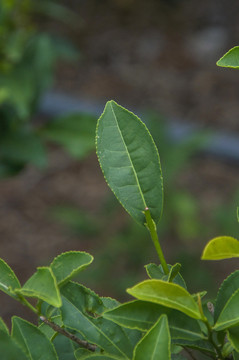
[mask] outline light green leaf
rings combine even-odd
[[[0,318],[0,330],[6,332],[4,333],[9,334],[9,330],[7,326],[1,317]]]
[[[170,278],[174,278],[172,280],[172,282],[181,286],[186,289],[187,289],[186,283],[180,273],[177,273],[175,277],[175,270],[177,271],[179,267],[177,267],[181,264],[176,264],[173,266],[172,266],[168,264],[169,272],[169,274],[165,275],[161,265],[157,265],[153,263],[149,263],[151,264],[145,265],[145,266],[147,274],[151,279],[157,279],[165,281],[169,281]]]
[[[94,116],[86,114],[72,114],[64,116],[55,119],[51,121],[41,130],[41,134],[48,139],[61,145],[73,156],[79,159],[84,157],[94,150],[95,146],[94,141],[94,137],[96,124],[96,120],[97,120]]]
[[[82,271],[92,263],[93,259],[93,257],[89,254],[85,252],[75,251],[69,251],[71,252],[66,252],[56,257],[50,265],[50,267],[52,271],[56,278],[58,285],[59,286],[70,280],[80,272]]]
[[[217,237],[209,241],[205,248],[204,249],[201,259],[204,260],[218,260],[236,257],[239,257],[239,241],[232,237],[226,236],[220,236],[222,237]]]
[[[192,296],[182,287],[176,284],[172,283],[168,283],[161,280],[147,280],[142,282],[127,290],[128,293],[133,296],[140,300],[147,301],[155,303],[181,311],[187,315],[193,318],[198,319],[202,318],[197,304],[194,300]]]
[[[143,212],[147,206],[153,219],[157,223],[161,216],[163,195],[162,176],[158,152],[154,142],[149,132],[146,127],[140,119],[132,113],[117,104],[113,101],[108,101],[103,113],[99,119],[97,125],[96,140],[97,153],[99,162],[107,182],[117,198],[132,217],[144,226],[145,218]]]
[[[19,345],[29,357],[32,360],[58,360],[55,350],[52,344],[48,338],[34,325],[18,317],[12,317],[12,337]],[[18,359],[18,357],[15,358]]]
[[[238,353],[239,351],[239,326],[235,326],[237,327],[232,327],[227,330],[227,333],[228,339],[233,347]]]
[[[23,351],[18,345],[13,338],[4,331],[0,330],[0,339],[1,359],[4,360],[31,360]]]
[[[18,279],[13,271],[4,260],[0,259],[0,290],[4,292],[14,298],[16,298],[16,295],[14,294],[14,290],[20,288],[21,286]]]
[[[125,303],[110,311],[106,311],[103,315],[103,317],[112,321],[122,326],[140,330],[145,331],[149,330],[155,323],[159,317],[163,314],[167,314],[170,329],[171,337],[192,340],[204,339],[204,335],[202,334],[200,326],[197,320],[191,318],[179,311],[168,308],[161,305],[143,301],[137,300],[127,303]]]
[[[60,294],[57,285],[56,279],[50,267],[38,267],[37,270],[30,279],[27,280],[27,281],[21,289],[17,290],[17,293],[27,297],[32,297],[40,299],[55,307],[60,307],[62,304]]]
[[[159,360],[159,353],[161,359],[167,360],[171,360],[171,353],[170,349],[171,341],[168,323],[166,315],[162,315],[156,323],[146,334],[139,342],[134,349],[134,353],[133,360],[143,360],[147,359],[154,360]]]
[[[231,49],[225,54],[217,61],[217,65],[223,67],[227,67],[239,69],[239,46],[236,46]]]
[[[220,314],[221,313],[231,297],[239,288],[239,270],[238,270],[228,276],[223,282],[218,292],[217,297],[215,302],[214,315],[214,322],[216,322],[217,321]]]
[[[215,325],[214,324],[214,329],[217,331],[223,330],[236,325],[239,325],[239,309],[238,305],[239,301],[239,288],[230,298],[224,307],[219,316]]]
[[[78,331],[87,341],[98,346],[104,350],[109,354],[118,356],[129,360],[132,356],[134,346],[138,340],[138,331],[132,331],[130,337],[126,329],[122,328],[116,324],[99,316],[95,317],[96,314],[100,314],[104,309],[102,301],[96,294],[81,285],[75,283],[69,282],[61,288],[61,290],[63,305],[61,309],[63,322],[70,329]]]

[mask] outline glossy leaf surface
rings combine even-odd
[[[165,360],[171,360],[171,356],[170,347],[171,341],[168,323],[166,315],[162,315],[156,323],[146,334],[139,342],[135,348],[134,353],[133,360],[145,360],[146,358],[152,360],[158,360],[159,357]]]
[[[93,257],[89,254],[84,252],[76,251],[71,251],[62,254],[56,257],[50,265],[51,268],[56,278],[58,285],[61,285],[68,281],[82,271],[93,262]]]
[[[18,292],[20,294],[27,297],[33,297],[38,298],[42,300],[55,307],[60,307],[62,303],[61,302],[60,294],[57,285],[55,277],[52,271],[49,267],[39,267],[33,275],[24,285]]]
[[[58,360],[55,350],[50,341],[37,327],[30,323],[18,317],[14,317],[12,320],[12,336],[14,339],[29,357],[32,360]]]
[[[239,69],[239,46],[236,46],[231,49],[225,54],[217,61],[217,65],[223,67],[227,67]]]
[[[96,138],[97,153],[99,162],[107,182],[118,199],[131,216],[138,222],[144,225],[145,221],[145,217],[143,212],[147,206],[149,209],[153,220],[157,223],[161,217],[163,193],[161,167],[158,152],[154,142],[149,132],[146,127],[140,119],[132,113],[117,104],[113,101],[108,101],[103,113],[98,120]]]
[[[161,315],[166,314],[168,318],[171,336],[173,338],[189,339],[190,340],[202,339],[204,337],[201,331],[198,321],[189,317],[183,313],[179,311],[172,309],[168,308],[164,306],[144,301],[137,300],[127,303],[125,303],[112,310],[108,311],[103,314],[104,317],[122,326],[128,327],[132,329],[136,329],[146,331],[150,329]]]
[[[209,242],[204,249],[202,256],[202,260],[218,260],[236,257],[239,257],[239,241],[236,239],[232,237],[226,236],[222,236],[213,239],[209,241]]]
[[[176,284],[170,283],[160,280],[147,280],[142,282],[127,290],[128,293],[140,300],[147,301],[155,303],[181,311],[187,315],[193,318],[197,319],[201,319],[201,315],[197,304],[192,297],[185,289],[180,286]]]
[[[11,296],[15,298],[16,296],[14,293],[14,289],[19,288],[21,287],[20,283],[12,269],[6,264],[4,260],[0,259],[0,290]]]

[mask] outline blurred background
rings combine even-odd
[[[189,291],[207,290],[209,299],[214,296],[222,279],[239,266],[237,260],[226,260],[216,263],[200,262],[202,249],[210,238],[220,235],[238,236],[238,224],[236,220],[236,207],[239,203],[239,71],[220,68],[215,63],[223,54],[238,43],[239,25],[238,21],[239,5],[237,0],[226,1],[168,0],[71,0],[65,1],[1,0],[0,5],[0,255],[14,270],[22,283],[35,271],[36,266],[46,265],[60,252],[70,250],[89,251],[96,259],[88,270],[80,275],[79,280],[100,294],[115,297],[119,300],[128,299],[124,289],[147,277],[143,265],[157,261],[151,241],[145,229],[134,223],[117,202],[105,183],[96,158],[94,147],[95,126],[107,100],[113,99],[141,117],[152,132],[160,154],[164,178],[165,194],[164,212],[159,228],[161,243],[168,263],[182,262],[182,274],[189,283]],[[1,316],[8,321],[13,314],[29,317],[14,301],[1,293]]]

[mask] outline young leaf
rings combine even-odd
[[[139,342],[134,349],[134,353],[133,360],[146,360],[144,359],[159,360],[159,353],[161,359],[167,360],[171,360],[171,353],[170,349],[171,341],[168,323],[166,315],[162,315],[156,323],[146,334]]]
[[[0,259],[0,290],[4,292],[14,298],[16,298],[16,296],[14,293],[14,289],[17,289],[21,287],[20,283],[15,274],[13,271],[4,260]]]
[[[132,356],[134,345],[126,330],[114,323],[101,317],[94,317],[95,314],[100,314],[104,309],[101,299],[93,292],[78,284],[70,282],[61,288],[61,290],[63,305],[61,309],[63,322],[65,326],[80,333],[90,343],[95,344],[105,351],[109,354],[118,356],[129,360]],[[135,333],[135,344],[138,339],[138,332],[131,331]]]
[[[220,236],[222,237],[217,237],[209,241],[205,248],[204,249],[201,259],[204,260],[218,260],[236,257],[239,257],[239,241],[232,237],[226,236]]]
[[[225,54],[217,61],[217,65],[223,67],[227,67],[239,69],[239,46],[236,46],[231,49]]]
[[[154,324],[160,316],[164,314],[167,315],[170,329],[171,337],[192,340],[196,340],[204,338],[198,321],[189,317],[182,312],[165,307],[164,306],[144,301],[137,300],[127,303],[125,303],[110,311],[106,311],[103,315],[103,317],[112,321],[122,326],[143,331],[149,330]]]
[[[214,319],[215,323],[217,321],[220,314],[233,294],[238,290],[239,286],[239,270],[238,270],[228,276],[223,282],[218,292],[215,304],[214,313]]]
[[[71,252],[66,252],[56,257],[50,265],[50,267],[52,271],[56,278],[59,287],[65,283],[82,271],[92,263],[93,259],[93,257],[89,254],[84,252],[76,251],[69,251]]]
[[[227,333],[228,339],[233,347],[234,347],[237,352],[239,352],[239,326],[235,326],[237,327],[232,327],[227,330]]]
[[[151,279],[157,279],[165,281],[169,281],[169,279],[174,283],[179,285],[186,289],[187,289],[186,284],[183,278],[180,273],[177,273],[175,276],[175,270],[177,271],[179,267],[177,266],[181,264],[176,264],[173,266],[172,266],[168,264],[169,272],[169,274],[165,275],[161,265],[157,265],[153,263],[149,263],[151,264],[145,265],[145,266],[147,274]]]
[[[54,348],[50,340],[34,325],[18,317],[12,317],[12,336],[14,340],[15,340],[28,356],[32,360],[38,360],[42,358],[44,352],[44,360],[58,360],[58,358]],[[15,358],[18,359],[18,357]]]
[[[153,219],[156,224],[161,217],[163,196],[162,176],[160,162],[158,152],[154,142],[147,128],[139,118],[113,101],[108,101],[103,113],[98,121],[96,135],[96,145],[99,162],[107,182],[118,199],[131,216],[138,222],[144,225],[145,221],[145,217],[143,212],[147,206]]]
[[[42,300],[55,307],[59,307],[62,305],[59,290],[57,284],[56,279],[50,267],[39,267],[30,279],[29,278],[22,288],[16,291],[17,293],[27,297],[34,297]]]
[[[21,360],[30,360],[30,359],[23,351],[18,345],[13,338],[4,331],[0,330],[0,342],[1,356],[3,360],[16,360],[14,359]]]
[[[127,290],[128,293],[133,296],[140,300],[147,301],[159,304],[181,311],[187,315],[193,318],[197,319],[201,319],[203,317],[200,313],[199,308],[197,304],[194,300],[192,296],[182,287],[178,285],[173,283],[169,283],[161,280],[147,280],[142,282]]]

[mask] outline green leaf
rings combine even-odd
[[[239,360],[239,352],[233,351],[233,359],[235,360]]]
[[[42,321],[38,327],[44,335],[45,335],[51,340],[53,339],[56,333],[56,331],[54,330],[49,326],[43,322]],[[60,315],[56,315],[51,317],[51,321],[53,321],[53,322],[61,327],[63,326],[63,323]]]
[[[91,354],[79,357],[77,357],[77,351],[76,353],[76,359],[83,360],[89,360],[87,359],[94,360],[99,360],[97,359],[106,360],[120,360],[124,359],[124,358],[116,356],[104,354]]]
[[[172,341],[174,342],[172,343],[179,345],[183,347],[188,347],[193,349],[198,350],[204,353],[210,354],[214,354],[215,356],[215,352],[214,348],[209,341],[205,340],[190,341],[188,340],[177,339]]]
[[[217,65],[223,67],[227,67],[239,69],[239,46],[236,46],[231,49],[225,54],[217,61]]]
[[[129,360],[132,356],[134,346],[138,340],[139,335],[138,331],[131,331],[131,335],[128,334],[127,329],[123,329],[116,324],[99,316],[95,318],[95,314],[100,314],[104,309],[102,301],[96,294],[81,285],[75,283],[69,282],[61,288],[61,290],[63,305],[61,309],[63,322],[68,328],[79,332],[89,342],[98,346],[109,354],[115,355]]]
[[[161,280],[147,280],[142,282],[127,290],[128,293],[133,296],[140,300],[147,301],[155,303],[181,311],[187,315],[193,318],[198,319],[202,318],[197,304],[194,300],[192,296],[182,287],[176,284],[172,283],[168,283]]]
[[[176,264],[172,266],[168,264],[169,272],[166,276],[161,265],[157,265],[153,263],[149,263],[151,264],[145,265],[146,271],[148,275],[151,279],[157,279],[165,281],[169,281],[169,279],[174,283],[179,285],[186,289],[187,289],[186,283],[180,273],[176,273],[176,276],[175,274],[179,269],[179,265],[181,266],[180,264]]]
[[[1,317],[0,318],[0,330],[6,332],[4,333],[9,334],[9,330],[7,326]]]
[[[18,317],[12,317],[12,336],[13,338],[25,352],[31,360],[58,360],[55,350],[52,344],[48,338],[34,325]],[[15,358],[18,359],[18,357]]]
[[[86,114],[71,114],[69,115],[63,116],[55,119],[51,121],[41,130],[41,134],[48,139],[61,145],[73,156],[79,159],[84,157],[94,150],[95,146],[94,142],[94,138],[96,123],[96,119],[94,116]]]
[[[223,282],[218,292],[217,297],[215,302],[214,315],[214,322],[216,322],[217,321],[220,314],[221,313],[231,297],[239,288],[239,270],[238,270],[228,276]]]
[[[239,309],[238,305],[239,301],[239,288],[230,298],[224,307],[220,314],[214,327],[215,330],[218,331],[226,329],[232,326],[239,325]]]
[[[23,351],[18,345],[13,338],[4,331],[0,330],[0,340],[1,358],[4,360],[30,360],[30,359]]]
[[[16,295],[14,294],[14,290],[19,288],[21,287],[20,283],[15,274],[13,271],[4,260],[0,259],[0,290],[4,292],[14,298],[16,298]]]
[[[171,341],[168,323],[166,315],[162,315],[156,323],[146,334],[139,342],[135,348],[134,353],[133,360],[146,360],[144,359],[159,360],[159,353],[161,359],[167,360],[171,360],[171,356],[170,347]]]
[[[231,344],[238,353],[239,351],[239,326],[234,326],[236,327],[232,327],[227,330],[227,332],[228,340],[229,340]]]
[[[60,307],[62,304],[59,291],[57,284],[56,279],[50,267],[38,267],[37,270],[30,279],[27,280],[27,281],[21,289],[17,290],[17,293],[27,297],[32,297],[40,299],[55,307]]]
[[[70,251],[62,254],[56,257],[50,265],[50,266],[59,286],[70,280],[80,272],[82,271],[92,263],[93,259],[93,257],[89,254],[85,252],[77,251]]]
[[[75,360],[75,358],[74,354],[75,350],[73,342],[68,338],[60,334],[59,334],[54,338],[53,343],[53,344],[57,353],[58,357],[59,360]]]
[[[108,101],[103,113],[98,121],[96,135],[96,145],[99,162],[107,182],[117,198],[132,217],[144,226],[145,218],[143,212],[147,206],[155,223],[161,218],[163,194],[162,176],[160,162],[158,152],[154,142],[147,128],[139,118],[113,101]]]
[[[106,311],[103,315],[103,317],[112,321],[122,326],[143,331],[147,331],[152,327],[159,317],[163,314],[167,314],[170,329],[171,337],[192,340],[204,339],[204,335],[202,334],[200,326],[197,320],[191,318],[179,311],[168,308],[161,305],[143,301],[138,300],[127,303],[125,303],[110,311]]]
[[[226,236],[220,236],[222,237],[217,237],[209,241],[205,248],[204,249],[201,259],[204,260],[218,260],[236,257],[239,257],[239,241],[232,237]]]

